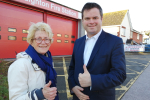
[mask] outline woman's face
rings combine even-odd
[[[48,33],[47,33],[44,31],[36,31],[35,34],[35,36],[31,44],[37,52],[43,55],[49,50],[51,43],[50,39],[49,38]],[[48,42],[49,40],[49,44]],[[40,43],[40,41],[41,41],[41,42]]]

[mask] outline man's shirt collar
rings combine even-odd
[[[102,27],[100,31],[101,32],[99,32],[95,35],[90,38],[93,38],[97,40],[100,35],[102,31]],[[87,35],[86,33],[86,40],[89,39],[90,39]]]

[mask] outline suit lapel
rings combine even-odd
[[[84,36],[79,47],[78,52],[79,55],[78,56],[79,61],[81,61],[82,67],[84,63],[83,58],[85,45],[86,36]]]
[[[88,62],[87,67],[89,67],[89,65],[95,56],[98,51],[105,40],[105,36],[106,34],[102,29],[102,32],[98,38],[98,39],[92,51],[90,58]]]

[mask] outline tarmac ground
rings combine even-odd
[[[139,52],[130,53],[132,52],[127,52],[126,54],[125,52],[126,64],[126,71],[127,77],[123,84],[120,84],[122,85],[116,87],[116,100],[149,100],[150,96],[150,77],[149,79],[150,73],[150,52],[143,52],[137,53]],[[53,63],[55,71],[56,69],[57,75],[57,89],[59,93],[59,100],[72,100],[72,96],[70,93],[70,92],[67,79],[68,79],[68,70],[71,59],[71,56],[54,56],[53,59]],[[13,62],[16,59],[4,59],[7,61]]]
[[[128,93],[128,90],[131,91],[130,89],[134,83],[136,83],[137,80],[141,75],[148,66],[150,63],[150,53],[126,53],[125,58],[126,56],[126,69],[127,77],[123,84],[120,84],[122,85],[116,87],[116,100],[148,100],[146,99],[123,99],[124,97],[127,98],[128,95],[125,93]],[[53,57],[53,64],[55,69],[57,73],[57,87],[59,94],[59,96],[60,100],[72,100],[72,95],[70,95],[70,93],[68,85],[68,80],[67,82],[68,76],[68,70],[71,58],[71,56],[69,57]],[[143,84],[144,86],[144,83]],[[144,93],[144,90],[143,91]]]

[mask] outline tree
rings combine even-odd
[[[148,31],[144,31],[145,33],[145,35],[150,36],[150,30]]]

